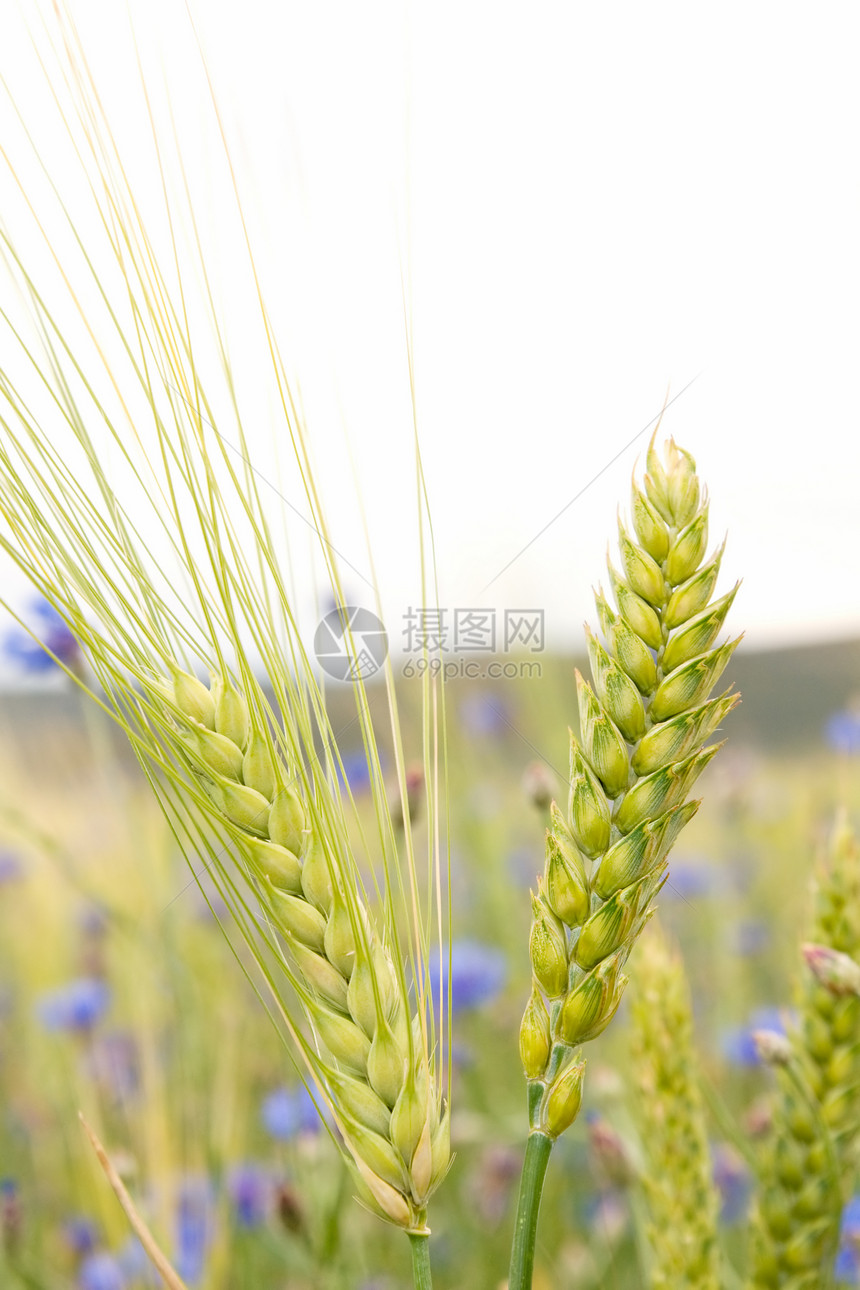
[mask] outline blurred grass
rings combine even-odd
[[[119,735],[69,692],[1,695],[0,842],[21,868],[0,880],[0,1177],[7,1180],[0,1225],[6,1263],[2,1285],[77,1286],[82,1263],[63,1231],[72,1217],[87,1217],[95,1226],[97,1247],[116,1254],[129,1239],[124,1219],[91,1157],[75,1118],[80,1107],[102,1137],[169,1254],[175,1241],[182,1180],[209,1180],[204,1286],[209,1287],[407,1287],[406,1251],[352,1201],[336,1152],[324,1133],[275,1142],[261,1123],[261,1101],[276,1087],[298,1081],[288,1055],[240,965],[253,974],[247,953],[221,932]],[[860,690],[860,646],[839,645],[738,656],[731,671],[745,702],[725,725],[729,744],[701,781],[702,808],[676,847],[659,917],[681,946],[693,992],[697,1038],[706,1076],[748,1137],[769,1084],[765,1071],[732,1061],[730,1037],[758,1008],[789,1008],[806,924],[812,859],[839,803],[860,817],[860,763],[825,746],[824,721]],[[544,817],[523,795],[522,771],[537,759],[554,768],[560,800],[566,799],[567,725],[576,710],[572,661],[542,656],[542,678],[491,682],[455,681],[448,686],[454,935],[504,951],[508,980],[494,999],[455,1013],[454,1166],[432,1212],[436,1286],[498,1290],[506,1271],[513,1201],[526,1121],[515,1034],[528,992],[528,890],[542,866]],[[629,1182],[637,1147],[628,1108],[633,1085],[624,1007],[617,1022],[595,1043],[586,1077],[586,1116],[560,1144],[547,1183],[536,1286],[641,1286]],[[103,979],[111,989],[110,1008],[91,1028],[68,1033],[46,1029],[39,1019],[39,996],[81,976]],[[244,1230],[229,1195],[230,1172],[251,1161],[282,1189],[270,1189],[267,1215],[257,1227]],[[94,1055],[119,1034],[134,1052],[135,1086],[120,1093]],[[420,758],[420,685],[402,683],[406,757]],[[349,692],[332,688],[329,705],[335,731],[351,720]],[[744,1228],[737,1224],[724,1232],[730,1261],[741,1266]],[[594,1123],[621,1134],[623,1156],[613,1159]],[[723,1128],[712,1121],[713,1141],[724,1141]]]

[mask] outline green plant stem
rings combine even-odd
[[[432,1281],[429,1248],[429,1233],[408,1232],[412,1254],[412,1265],[414,1290],[432,1290]]]
[[[536,1235],[543,1184],[554,1140],[542,1132],[532,1132],[528,1138],[523,1167],[514,1234],[509,1279],[509,1290],[530,1290],[532,1283]]]

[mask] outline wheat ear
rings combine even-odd
[[[530,1284],[536,1214],[524,1215],[539,1193],[551,1144],[575,1120],[581,1101],[584,1064],[577,1050],[604,1031],[618,1008],[627,980],[623,967],[651,912],[653,899],[666,879],[668,849],[699,806],[687,794],[720,745],[705,744],[740,698],[734,693],[709,698],[740,639],[715,645],[738,587],[712,601],[724,547],[707,559],[708,503],[691,455],[668,440],[661,457],[651,439],[643,485],[632,482],[632,520],[636,541],[619,521],[620,573],[608,565],[616,609],[598,591],[596,601],[603,643],[586,626],[592,685],[577,673],[581,738],[571,735],[570,792],[566,816],[554,802],[546,842],[546,867],[533,900],[534,918],[529,941],[534,986],[520,1029],[520,1053],[528,1085],[530,1134],[512,1266],[511,1290]]]
[[[709,698],[739,639],[714,646],[737,588],[711,603],[722,554],[722,547],[705,563],[708,509],[691,456],[668,441],[662,461],[651,442],[643,488],[633,485],[632,514],[638,545],[619,524],[622,575],[609,566],[617,613],[598,592],[596,602],[605,645],[586,627],[593,684],[577,673],[581,738],[571,735],[571,787],[566,817],[554,802],[546,842],[546,867],[533,900],[534,919],[530,941],[534,989],[521,1026],[521,1057],[530,1088],[531,1128],[555,1138],[576,1115],[572,1098],[560,1102],[560,1089],[570,1084],[578,1047],[603,1032],[617,1009],[626,983],[625,962],[650,913],[653,898],[665,880],[669,848],[699,806],[686,795],[719,746],[704,744],[740,698],[732,692]]]
[[[718,1198],[713,1180],[703,1103],[697,1078],[689,991],[680,956],[670,951],[663,937],[649,930],[637,955],[636,986],[631,1003],[633,1074],[638,1086],[637,1108],[645,1166],[642,1179],[649,1219],[648,1232],[652,1259],[648,1277],[653,1290],[672,1290],[680,1285],[695,1290],[719,1290],[719,1252],[717,1242]]]
[[[752,1263],[750,1285],[756,1290],[784,1287],[799,1290],[820,1286],[836,1248],[844,1188],[856,1166],[855,1152],[860,1128],[860,997],[855,993],[856,961],[860,956],[860,848],[845,819],[839,819],[819,867],[811,948],[805,952],[811,971],[804,976],[799,993],[799,1024],[776,1067],[778,1087],[771,1134],[759,1169],[759,1191],[752,1221]]]

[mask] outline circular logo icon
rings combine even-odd
[[[340,606],[327,614],[318,625],[314,639],[314,649],[319,664],[326,673],[341,681],[367,679],[378,671],[384,662],[388,652],[388,638],[383,623],[372,611],[357,606]]]

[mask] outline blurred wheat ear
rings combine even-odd
[[[831,1284],[843,1203],[854,1181],[860,1132],[860,1001],[854,984],[860,952],[860,846],[844,815],[839,817],[819,861],[814,896],[814,920],[809,935],[816,951],[806,955],[810,969],[804,973],[798,991],[799,1024],[786,1042],[785,1059],[776,1064],[777,1087],[770,1133],[760,1160],[758,1194],[752,1220],[752,1262],[749,1285],[757,1290],[786,1286],[799,1290]]]
[[[566,813],[553,802],[546,840],[546,867],[532,898],[534,918],[529,947],[533,977],[532,995],[521,1024],[520,1053],[527,1081],[530,1129],[511,1268],[511,1290],[530,1285],[540,1192],[552,1143],[574,1121],[581,1103],[584,1066],[580,1046],[600,1035],[615,1015],[628,980],[624,968],[640,933],[652,914],[654,898],[666,880],[669,849],[700,804],[687,795],[720,746],[706,743],[740,698],[729,690],[710,697],[740,638],[716,644],[738,587],[712,601],[724,547],[708,557],[708,500],[691,455],[669,440],[659,454],[654,435],[648,450],[643,485],[633,483],[631,512],[635,539],[619,520],[620,573],[608,565],[615,610],[600,591],[595,598],[603,642],[586,627],[592,684],[577,673],[580,737],[571,734],[570,793]]]
[[[190,193],[173,200],[167,182],[159,234],[167,233],[170,262],[165,268],[136,199],[71,21],[60,14],[61,73],[70,97],[58,105],[88,186],[101,238],[92,246],[55,187],[53,210],[30,207],[40,266],[51,262],[50,217],[63,224],[71,250],[44,287],[25,252],[0,231],[10,269],[27,305],[23,325],[4,312],[6,364],[0,378],[2,547],[65,620],[79,642],[88,671],[80,682],[123,728],[192,862],[200,855],[256,960],[298,1061],[337,1125],[337,1138],[367,1206],[426,1245],[426,1202],[448,1168],[450,1071],[440,1060],[442,1000],[432,998],[428,965],[431,944],[446,940],[448,864],[444,857],[444,708],[429,669],[425,674],[423,753],[430,825],[421,848],[411,829],[405,760],[390,662],[385,674],[390,734],[401,799],[392,819],[355,642],[347,629],[346,646],[355,666],[353,736],[360,733],[370,772],[374,835],[358,822],[320,682],[297,621],[288,563],[289,518],[276,494],[262,487],[242,420],[243,395],[209,294],[206,321],[191,327],[188,302],[194,270],[172,233],[178,212],[195,229]],[[272,438],[292,445],[291,460],[307,512],[300,533],[316,532],[318,563],[337,605],[345,600],[306,430],[300,418],[249,248],[240,246],[258,313],[248,321],[263,343],[276,418]],[[199,240],[197,272],[210,288]]]
[[[720,1264],[717,1237],[718,1196],[713,1178],[703,1101],[699,1086],[693,1042],[691,1001],[680,955],[672,952],[656,926],[646,934],[638,954],[632,1013],[632,1073],[638,1094],[636,1102],[644,1159],[642,1182],[647,1203],[651,1259],[649,1282],[654,1290],[684,1285],[705,1290],[719,1290]]]

